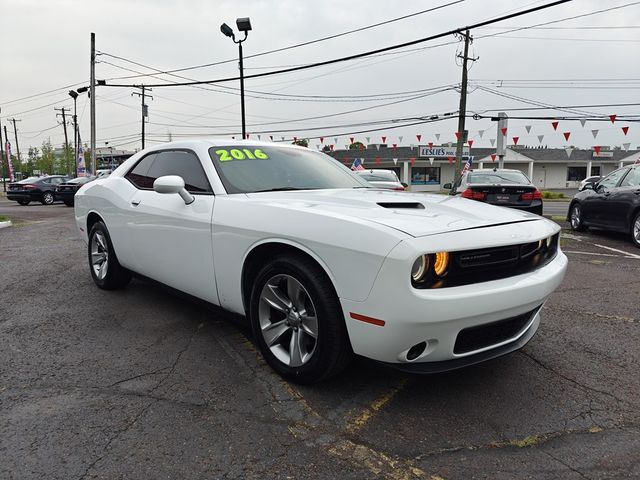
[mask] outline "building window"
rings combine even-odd
[[[440,185],[440,167],[412,167],[411,172],[411,185]]]
[[[570,166],[567,169],[567,181],[580,181],[586,178],[586,166],[582,167]]]
[[[600,176],[600,166],[592,166],[591,171],[591,176]]]

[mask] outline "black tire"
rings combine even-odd
[[[268,364],[283,377],[294,382],[307,384],[321,381],[337,374],[345,368],[352,356],[352,352],[340,303],[330,280],[324,271],[314,261],[301,255],[289,254],[281,254],[269,261],[258,273],[251,292],[249,314],[254,336],[259,347]],[[284,290],[277,290],[286,296],[290,283],[302,286],[298,293],[296,301],[290,303],[291,308],[286,313],[263,298],[263,293],[269,291],[268,282],[271,287],[277,283]],[[289,361],[284,361],[273,352],[272,348],[280,351],[286,357],[294,335],[298,340],[298,345],[303,345],[297,352],[307,349],[308,358],[300,365],[292,365],[295,354],[289,354]],[[282,324],[278,330],[286,329],[282,333],[273,336],[279,338],[268,347],[263,331],[277,324]],[[317,334],[314,340],[308,333],[309,329],[303,318],[315,318],[314,327]],[[299,326],[291,326],[288,322],[296,320],[290,315],[298,315]],[[304,315],[296,312],[295,304],[299,304],[299,312],[305,311]],[[308,352],[311,342],[314,350]]]
[[[20,205],[25,206],[29,205],[30,201],[31,200],[19,200],[17,201]]]
[[[583,223],[582,211],[580,203],[575,203],[571,206],[569,218],[571,229],[575,231],[584,231],[585,227]]]
[[[54,203],[55,199],[53,192],[47,191],[46,191],[42,194],[42,198],[41,203],[44,205],[51,205]]]
[[[123,288],[131,281],[131,272],[120,265],[118,261],[107,229],[103,222],[99,221],[92,226],[88,239],[88,257],[91,275],[94,282],[100,289],[111,290]],[[103,262],[100,264],[105,270],[101,270],[99,265],[94,263],[93,255],[100,255],[105,253]]]
[[[74,201],[72,200],[67,200],[63,202],[65,203],[64,204],[69,207],[73,207],[74,205]]]
[[[633,220],[631,224],[631,233],[632,241],[636,247],[640,248],[640,210],[635,215]]]

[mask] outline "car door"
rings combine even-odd
[[[626,168],[614,171],[598,183],[595,187],[593,194],[587,196],[583,202],[583,221],[596,226],[610,227],[613,223],[611,216],[610,199],[612,193],[622,178],[627,172]]]
[[[629,223],[633,220],[631,217],[636,206],[640,204],[640,167],[628,168],[628,172],[622,179],[618,186],[613,189],[608,200],[608,214],[610,217],[610,226],[621,231],[629,231],[631,227]]]
[[[125,177],[137,188],[130,202],[127,229],[135,259],[135,268],[137,272],[169,286],[216,304],[218,299],[214,273],[211,221],[215,197],[198,157],[193,151],[181,149],[154,152],[142,158],[138,163]],[[153,180],[166,175],[179,175],[185,182],[185,187],[196,199],[188,206],[179,194],[161,194],[153,190]]]

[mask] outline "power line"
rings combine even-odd
[[[297,44],[257,53],[252,55],[245,56],[244,59],[254,58],[270,54],[297,48],[332,39],[373,28],[391,23],[445,8],[466,1],[464,0],[458,0],[427,9],[374,24],[348,31]],[[169,74],[208,67],[220,65],[229,63],[236,62],[237,58],[227,60],[187,67],[163,71],[162,74]],[[138,62],[136,62],[104,52],[100,52],[101,55],[106,55],[146,68],[154,69]],[[114,79],[121,79],[136,78],[136,76],[130,76],[126,77],[120,77]]]
[[[365,57],[376,54],[390,51],[452,35],[483,26],[518,17],[573,1],[571,0],[556,0],[556,1],[546,4],[481,22],[476,23],[471,25],[407,42],[347,56],[291,68],[268,72],[259,73],[245,76],[245,79],[258,78],[304,70]],[[212,80],[148,85],[152,87],[163,87],[181,85],[197,85],[219,83],[239,80],[239,77],[229,77]],[[109,84],[108,82],[106,86],[131,88],[136,85],[128,84]]]

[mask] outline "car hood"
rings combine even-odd
[[[537,215],[512,209],[494,206],[458,197],[433,194],[398,192],[380,189],[335,189],[333,190],[309,190],[251,193],[247,195],[249,201],[273,206],[289,210],[295,210],[347,219],[354,218],[386,226],[416,237],[460,230],[467,230],[495,225],[542,220]]]

